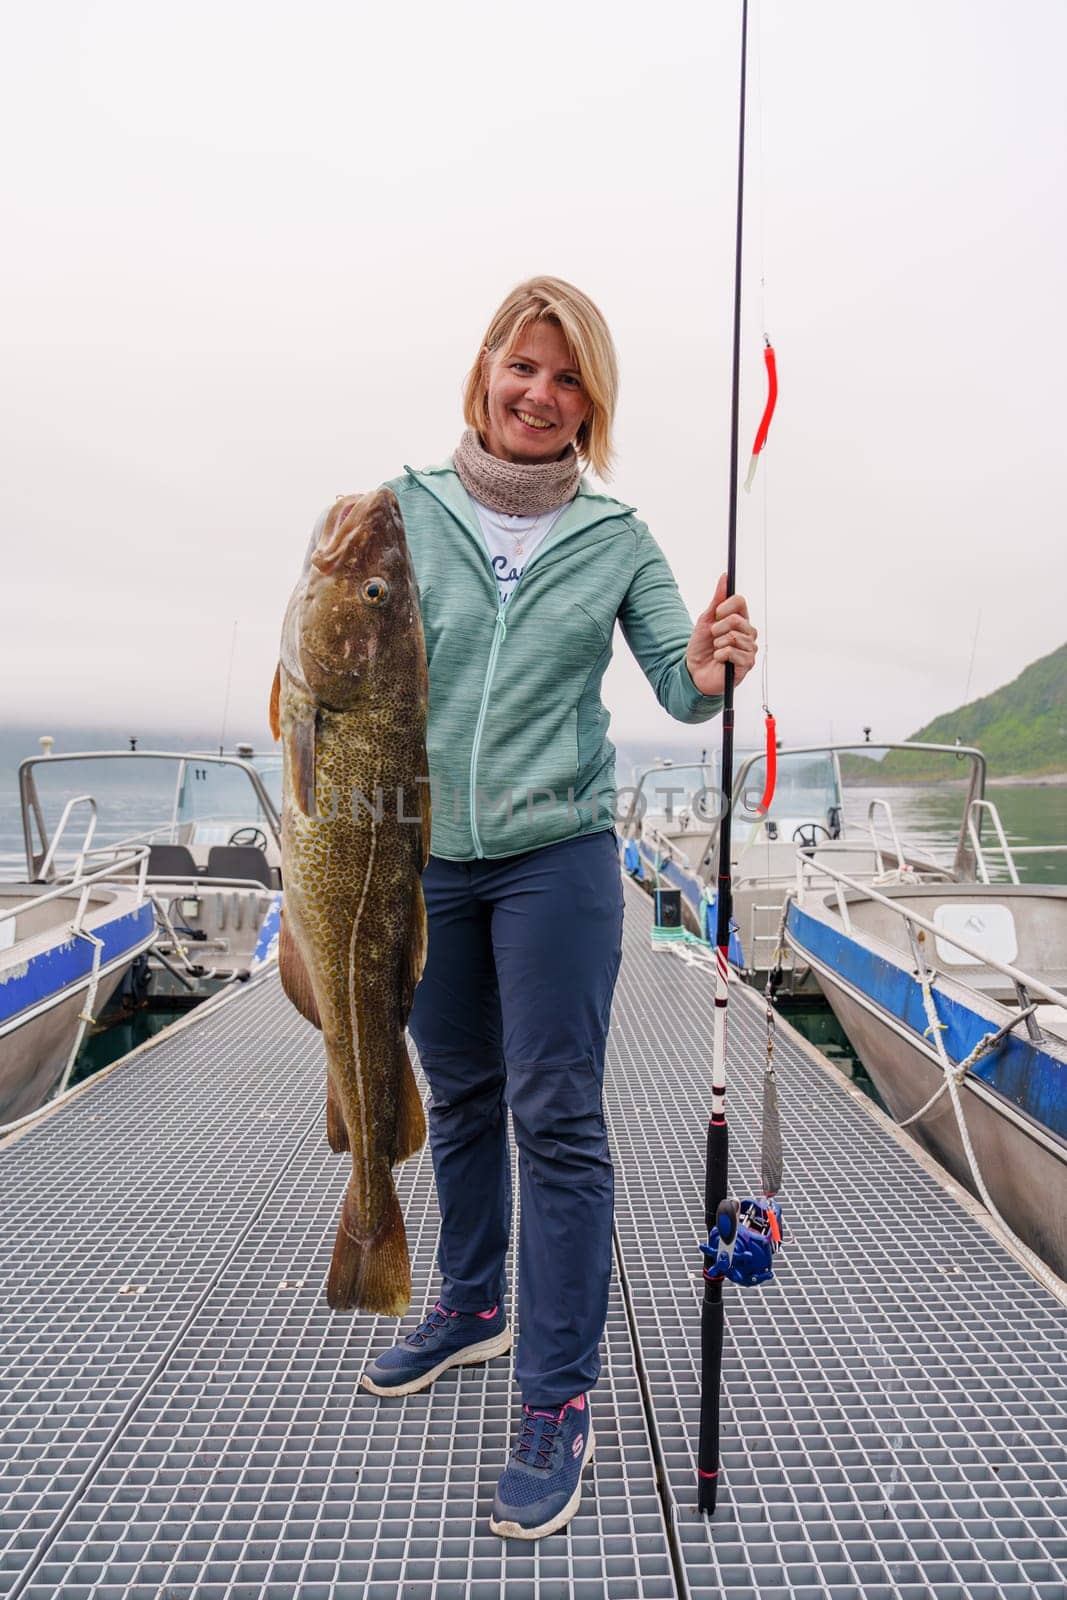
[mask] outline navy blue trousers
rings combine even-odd
[[[605,1043],[621,952],[623,895],[615,831],[605,830],[507,858],[459,863],[431,857],[423,876],[429,927],[428,955],[409,1023],[432,1092],[429,1133],[441,1214],[439,1254],[443,1303],[455,1310],[479,1311],[506,1299],[512,1194],[506,1111],[510,1107],[518,1155],[520,1210],[518,1269],[521,1329],[516,1354],[516,1375],[525,1404],[555,1408],[594,1385],[600,1373],[599,1345],[605,1323],[610,1276],[614,1178],[602,1107]]]

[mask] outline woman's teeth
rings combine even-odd
[[[530,414],[520,411],[516,411],[515,414],[521,422],[530,427],[540,430],[545,430],[550,428],[554,425],[549,421],[538,418]]]

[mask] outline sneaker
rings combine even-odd
[[[417,1392],[429,1386],[450,1367],[482,1363],[509,1350],[512,1344],[512,1334],[501,1305],[480,1313],[466,1313],[448,1309],[437,1302],[429,1316],[408,1336],[369,1364],[359,1380],[363,1388],[378,1396],[401,1396]]]
[[[562,1529],[574,1516],[581,1502],[581,1472],[593,1456],[595,1442],[587,1397],[583,1393],[557,1410],[536,1410],[524,1405],[522,1424],[509,1462],[499,1481],[490,1522],[491,1530],[502,1537],[535,1540]]]

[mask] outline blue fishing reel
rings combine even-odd
[[[726,1199],[720,1203],[708,1243],[700,1247],[706,1259],[704,1275],[707,1280],[726,1279],[744,1287],[754,1286],[773,1280],[773,1258],[781,1246],[783,1231],[781,1205],[765,1196],[760,1198]]]

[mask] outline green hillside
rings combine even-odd
[[[976,701],[938,717],[908,737],[915,742],[975,744],[985,752],[991,776],[1067,773],[1067,643],[1051,654],[1032,663],[1014,681]],[[847,778],[862,781],[865,773],[874,781],[948,777],[945,758],[931,757],[928,761],[892,752],[877,764],[876,775],[864,758],[849,758],[843,765]]]

